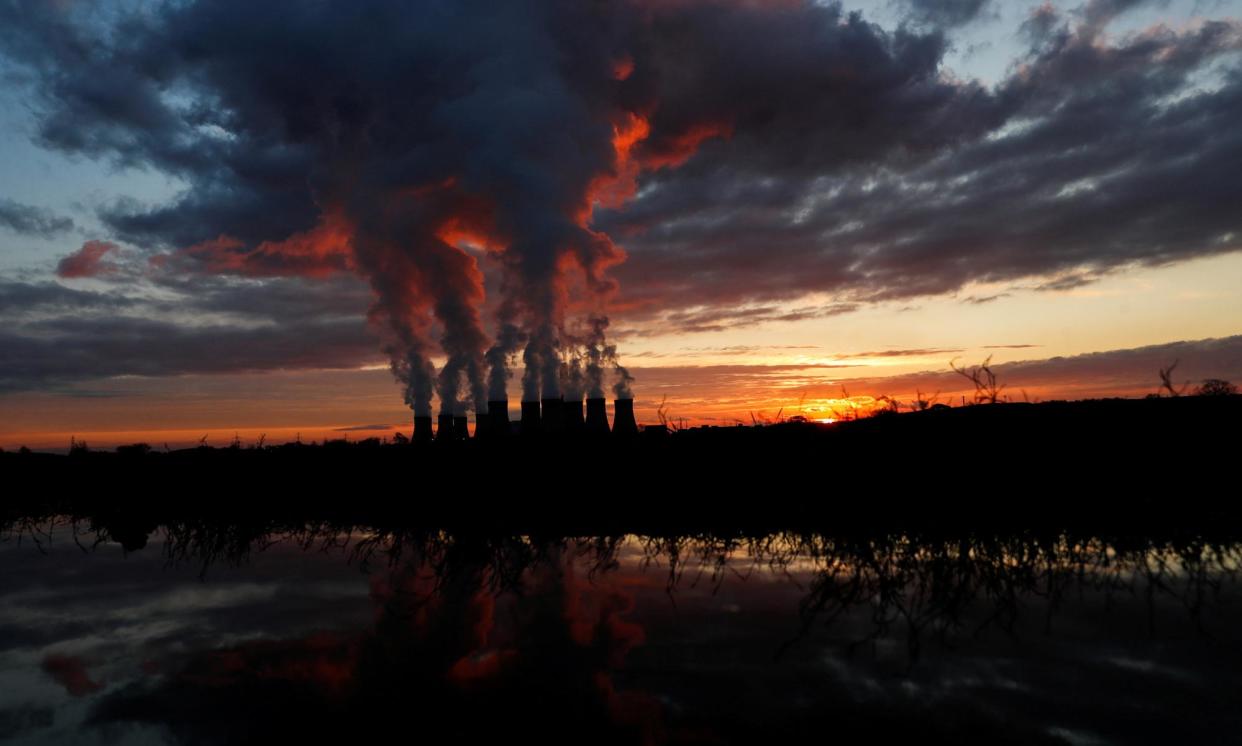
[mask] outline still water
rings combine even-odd
[[[351,743],[377,736],[476,743],[500,739],[541,743],[760,744],[799,741],[961,743],[1242,743],[1242,607],[1237,570],[1242,544],[1183,536],[1156,539],[1055,533],[1000,535],[820,535],[541,538],[455,535],[324,526],[169,525],[127,533],[59,519],[8,528],[0,550],[0,739],[15,743]]]

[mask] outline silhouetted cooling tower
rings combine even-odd
[[[613,431],[614,435],[634,435],[638,433],[637,426],[633,411],[633,399],[616,399],[614,402],[614,412]]]
[[[453,418],[453,414],[439,414],[437,421],[437,426],[436,439],[440,441],[445,441],[452,440],[455,436]]]
[[[606,408],[606,399],[602,398],[591,398],[586,400],[587,411],[585,424],[587,432],[591,434],[602,435],[606,435],[610,432]]]
[[[540,430],[540,403],[537,401],[521,401],[521,433],[525,436],[531,436],[539,434]]]
[[[563,426],[566,433],[581,433],[585,428],[583,404],[582,400],[565,400],[562,406]]]
[[[486,412],[476,410],[475,417],[475,428],[474,437],[478,438],[482,437],[485,438],[489,436],[490,415]]]
[[[430,442],[432,439],[432,419],[429,414],[424,416],[415,416],[414,421],[413,442],[418,443]]]
[[[562,400],[559,398],[546,398],[541,400],[541,408],[540,423],[542,431],[549,434],[561,433],[563,424],[562,413]]]
[[[510,431],[510,424],[508,412],[508,400],[490,400],[488,403],[489,415],[489,423],[488,434],[494,436],[507,436]]]
[[[453,431],[454,439],[459,440],[469,440],[468,419],[466,415],[455,415],[453,419]]]

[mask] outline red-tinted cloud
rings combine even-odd
[[[112,264],[103,260],[108,253],[118,251],[117,244],[100,240],[87,240],[78,251],[68,255],[61,259],[57,266],[56,273],[59,277],[68,279],[93,277],[114,272],[117,268]]]

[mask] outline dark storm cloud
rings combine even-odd
[[[290,369],[352,367],[374,362],[376,344],[362,320],[289,322],[281,327],[248,328],[228,325],[194,326],[131,317],[127,318],[63,318],[26,325],[21,332],[0,331],[0,346],[9,358],[0,377],[0,392],[39,387],[45,388],[80,380],[126,375],[152,376]]]
[[[21,234],[38,236],[49,238],[71,231],[74,227],[72,219],[59,216],[48,210],[19,203],[9,199],[0,198],[0,226]]]
[[[123,375],[162,376],[202,372],[232,372],[313,368],[347,368],[376,362],[376,339],[363,318],[370,297],[364,284],[346,276],[327,282],[288,278],[255,280],[202,276],[160,278],[160,283],[109,285],[106,290],[88,291],[56,284],[0,280],[0,345],[7,361],[0,373],[0,392],[61,387],[77,382]]]
[[[29,75],[43,145],[173,175],[188,187],[168,204],[113,203],[101,215],[121,240],[184,251],[207,270],[255,275],[359,269],[380,299],[378,309],[413,356],[405,360],[412,396],[430,399],[421,322],[434,316],[444,328],[438,343],[470,377],[471,397],[482,397],[479,277],[460,255],[431,240],[394,254],[387,243],[393,236],[424,235],[451,213],[511,247],[503,296],[530,315],[531,370],[546,369],[557,339],[549,334],[560,305],[557,261],[578,262],[601,295],[611,287],[602,270],[620,258],[609,237],[630,253],[618,270],[628,320],[691,333],[841,313],[867,301],[953,292],[970,283],[1033,280],[1028,286],[1061,291],[1133,263],[1159,265],[1240,248],[1242,105],[1241,32],[1237,21],[1209,21],[1113,38],[1100,32],[1139,0],[1093,0],[1071,15],[1038,7],[1021,29],[1031,46],[994,87],[946,74],[947,29],[990,12],[988,0],[902,0],[913,22],[888,31],[834,4],[619,0],[589,5],[549,0],[514,9],[476,2],[450,4],[189,2],[91,15],[55,3],[18,1],[0,4],[0,52]],[[363,229],[348,251],[308,237],[295,263],[280,245],[320,229],[331,206]],[[633,200],[602,199],[592,223],[570,220],[602,178],[637,187]],[[612,140],[641,119],[626,165]],[[812,293],[835,295],[834,303],[788,307],[777,303]],[[520,348],[517,333],[505,335],[499,360]],[[298,302],[238,293],[235,303]],[[459,394],[442,379],[442,398]]]
[[[915,22],[948,28],[964,25],[974,20],[992,5],[992,0],[899,0],[897,4],[905,10],[907,17]]]
[[[110,312],[135,305],[137,301],[127,296],[77,289],[50,282],[30,283],[0,278],[0,317],[8,327],[19,317],[36,313],[49,313],[56,314],[89,310],[96,312]]]
[[[895,133],[843,147],[819,146],[811,127],[783,124],[752,139],[739,132],[730,140],[709,142],[684,169],[660,172],[646,182],[633,205],[603,216],[602,227],[621,237],[631,257],[617,272],[624,287],[653,294],[652,302],[703,305],[797,297],[807,292],[830,291],[863,300],[949,293],[972,281],[1005,281],[1053,275],[1041,288],[1056,291],[1088,282],[1101,273],[1134,263],[1154,265],[1236,250],[1242,245],[1242,221],[1236,208],[1242,173],[1228,165],[1242,159],[1242,71],[1236,61],[1242,38],[1238,23],[1209,21],[1178,32],[1159,27],[1111,44],[1097,40],[1095,28],[1072,29],[1056,16],[1041,41],[994,91],[972,91],[929,77],[917,102],[942,101],[933,113],[914,108],[907,120],[919,137]],[[870,81],[852,97],[828,96],[862,127],[897,105]],[[823,142],[834,141],[832,114],[807,114],[829,125]],[[930,55],[929,68],[939,62],[938,50]],[[907,139],[927,147],[907,148]]]
[[[279,326],[300,320],[314,319],[327,320],[359,320],[369,304],[371,296],[364,282],[349,276],[340,276],[324,280],[308,280],[297,278],[267,278],[252,280],[204,275],[155,275],[152,279],[159,290],[177,293],[183,300],[158,305],[168,311],[187,307],[206,313],[227,313],[270,322]]]
[[[700,153],[680,169],[658,172],[666,179],[720,176],[723,169],[773,176],[815,176],[861,162],[879,164],[896,157],[922,157],[984,133],[1003,121],[1007,106],[974,82],[947,82],[938,73],[948,43],[939,31],[922,34],[903,29],[889,32],[835,6],[803,6],[788,12],[767,12],[750,4],[714,3],[691,4],[687,13],[654,24],[647,37],[659,107],[652,119],[652,136],[639,146],[651,157],[669,152],[675,135],[684,138],[690,124],[719,125],[726,135],[704,143]],[[729,181],[718,185],[718,196],[736,196],[769,208],[788,204],[792,196],[787,183]],[[641,63],[634,75],[646,73]]]
[[[715,332],[775,322],[788,322],[827,317],[851,313],[859,308],[857,304],[843,303],[832,303],[791,308],[772,304],[739,308],[711,307],[677,310],[666,313],[646,315],[639,313],[633,315],[638,318],[658,318],[659,324],[619,330],[619,334],[625,336],[663,336],[674,330],[679,333]]]
[[[596,295],[612,288],[602,271],[623,256],[607,238],[586,226],[592,188],[616,169],[615,127],[634,105],[616,101],[615,40],[629,22],[620,8],[551,0],[526,6],[478,2],[406,4],[383,2],[266,3],[226,2],[168,4],[103,20],[50,4],[17,1],[0,10],[6,52],[36,74],[40,140],[49,147],[157,169],[184,179],[190,187],[169,204],[144,206],[123,200],[101,213],[120,238],[138,243],[184,249],[214,240],[209,266],[247,273],[279,272],[288,247],[261,249],[319,229],[314,245],[338,256],[347,242],[352,266],[369,279],[378,297],[371,317],[388,329],[394,369],[407,385],[411,407],[428,408],[431,389],[427,323],[433,316],[443,329],[437,342],[449,359],[439,381],[442,406],[454,406],[461,373],[477,406],[486,406],[482,359],[489,342],[480,327],[481,279],[473,259],[445,241],[443,233],[463,227],[505,237],[504,324],[520,319],[528,335],[526,355],[535,386],[555,395],[557,331],[565,305],[560,276],[572,262]]]

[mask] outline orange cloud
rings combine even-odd
[[[69,279],[94,277],[116,271],[115,265],[104,261],[105,256],[110,253],[118,251],[118,246],[110,242],[99,240],[87,240],[79,250],[62,258],[57,266],[56,273],[59,277]]]

